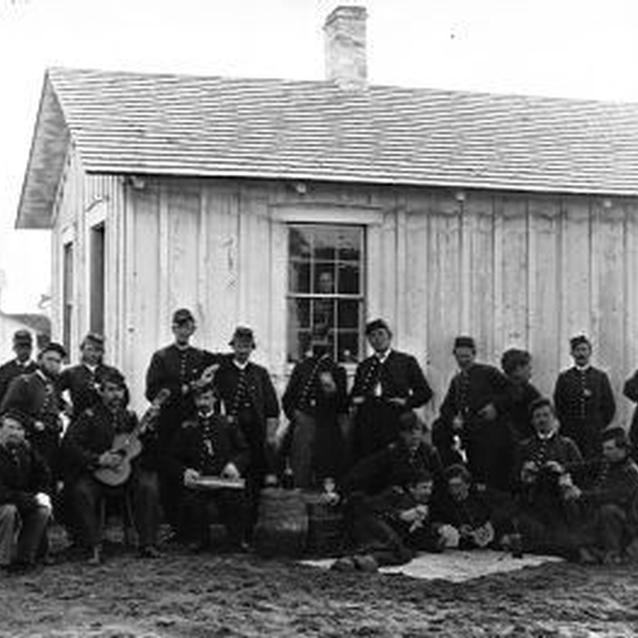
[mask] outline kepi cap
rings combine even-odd
[[[371,321],[366,324],[365,333],[367,337],[370,334],[374,331],[379,329],[383,329],[387,331],[391,335],[392,333],[388,325],[385,320],[379,318]]]
[[[253,347],[256,347],[253,331],[251,328],[244,326],[238,326],[235,330],[231,339],[228,344],[232,346],[235,341],[249,341]]]
[[[195,320],[193,315],[189,309],[184,308],[180,308],[173,313],[172,324],[181,324],[190,321],[194,322]]]
[[[476,344],[474,338],[466,335],[456,336],[454,343],[454,349],[459,348],[466,347],[471,349],[476,350]]]
[[[20,329],[15,332],[13,336],[13,343],[17,345],[32,345],[33,341],[33,337],[29,331],[24,329]]]
[[[582,344],[587,344],[590,348],[592,344],[590,341],[584,334],[580,334],[575,336],[570,339],[570,348],[573,349]]]

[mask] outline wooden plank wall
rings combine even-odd
[[[450,349],[457,333],[471,333],[478,341],[480,359],[497,365],[504,349],[515,346],[529,349],[534,356],[534,381],[543,392],[550,393],[559,369],[569,364],[568,338],[579,331],[588,332],[595,344],[595,362],[610,372],[623,418],[631,407],[620,395],[623,380],[638,366],[638,296],[634,283],[638,278],[638,201],[630,200],[419,189],[310,184],[304,194],[284,183],[224,180],[148,179],[134,187],[112,178],[85,178],[81,200],[88,205],[101,189],[110,192],[106,213],[110,276],[106,299],[116,307],[108,311],[107,330],[113,360],[125,370],[131,383],[135,407],[141,407],[145,373],[152,351],[171,341],[170,319],[173,309],[184,305],[194,310],[198,321],[197,343],[213,350],[225,350],[235,324],[253,326],[258,342],[255,360],[269,367],[282,389],[288,372],[284,357],[285,331],[286,247],[285,226],[272,212],[282,207],[299,211],[300,220],[312,206],[333,211],[337,221],[349,210],[378,212],[378,221],[368,226],[368,317],[383,315],[394,327],[396,346],[416,354],[434,388],[438,405],[455,368]],[[78,316],[89,316],[79,304]]]

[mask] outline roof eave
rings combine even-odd
[[[24,179],[15,222],[15,227],[19,229],[47,229],[51,228],[53,218],[52,213],[57,189],[67,155],[70,137],[63,113],[47,72],[45,75]]]

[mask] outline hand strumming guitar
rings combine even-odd
[[[221,472],[221,477],[235,480],[240,478],[240,473],[236,466],[232,462],[228,462]]]
[[[100,467],[112,468],[116,468],[121,464],[122,460],[122,456],[111,451],[107,451],[100,455],[98,459],[98,463]]]

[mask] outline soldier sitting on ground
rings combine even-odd
[[[379,566],[404,564],[412,559],[418,551],[443,551],[444,540],[432,522],[430,510],[430,501],[433,489],[433,480],[431,474],[424,470],[418,470],[405,482],[392,484],[375,496],[353,495],[349,506],[350,532],[352,542],[355,549],[352,555],[338,559],[331,567],[337,571],[376,571]]]
[[[495,530],[492,511],[488,503],[482,494],[477,493],[473,485],[471,475],[465,466],[460,464],[448,466],[444,473],[446,491],[436,503],[434,516],[446,541],[446,546],[464,549],[484,548],[492,544],[495,540]]]
[[[519,444],[515,466],[514,484],[517,495],[517,509],[515,520],[522,535],[523,548],[528,552],[553,553],[570,557],[576,549],[575,538],[578,508],[574,506],[573,496],[577,494],[577,487],[572,479],[572,471],[582,469],[582,457],[574,441],[559,434],[559,424],[550,399],[539,398],[530,405],[531,420],[536,434]]]
[[[597,563],[616,564],[622,562],[626,551],[633,558],[638,558],[638,475],[638,467],[630,456],[630,443],[624,430],[619,427],[611,427],[602,432],[602,459],[597,469],[593,483],[589,489],[575,491],[573,496],[582,506],[587,538],[579,550],[579,559],[585,563]]]

